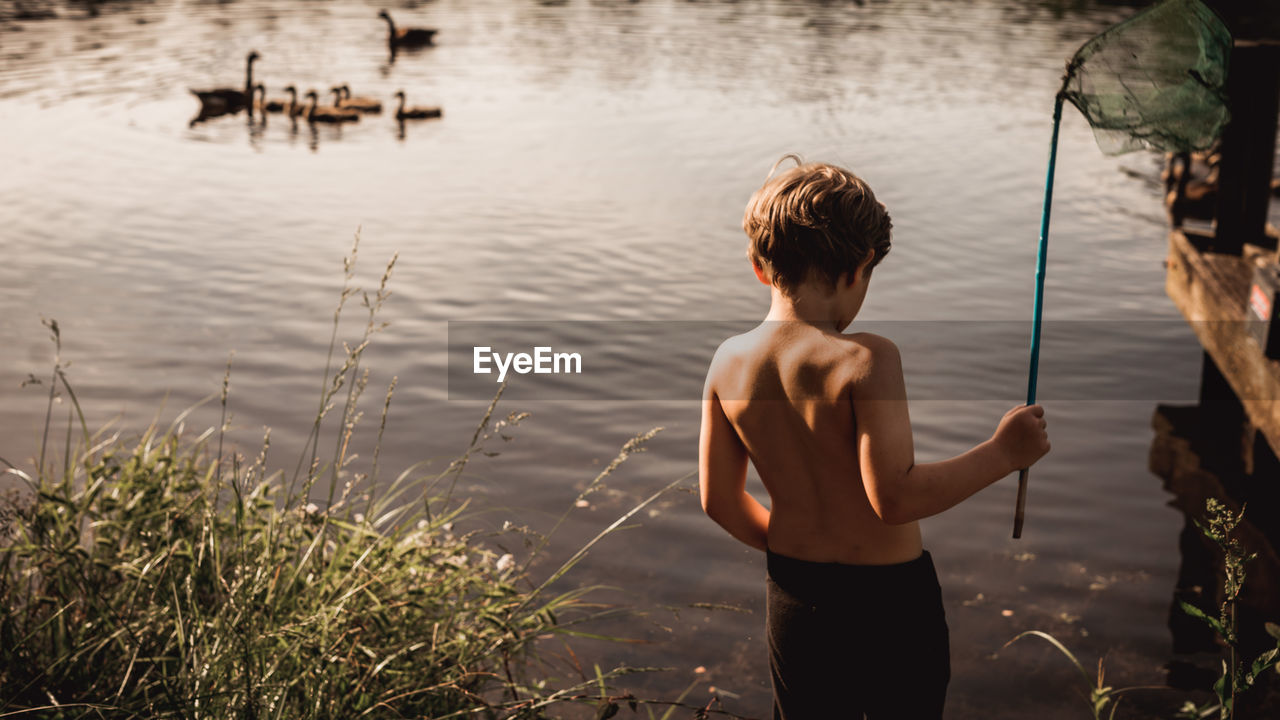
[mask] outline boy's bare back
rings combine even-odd
[[[883,389],[867,386],[873,369],[886,360],[885,353],[896,355],[887,340],[870,334],[843,335],[800,321],[767,321],[752,331],[726,341],[718,352],[707,381],[723,414],[749,456],[769,494],[771,507],[767,536],[767,548],[781,554],[810,561],[868,565],[903,563],[919,556],[922,548],[918,523],[885,524],[871,504],[860,470],[856,405],[883,394]]]

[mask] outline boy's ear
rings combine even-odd
[[[772,286],[771,279],[766,274],[764,270],[756,263],[752,261],[752,268],[758,280],[763,284]]]
[[[872,248],[868,253],[867,257],[860,263],[853,273],[849,273],[846,278],[847,284],[851,286],[870,272],[871,265],[876,255],[876,251]]]

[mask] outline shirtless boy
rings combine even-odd
[[[866,333],[843,334],[861,308],[874,267],[890,249],[890,217],[864,181],[843,168],[810,162],[772,177],[750,198],[742,225],[750,239],[748,255],[758,279],[771,288],[771,308],[761,326],[724,342],[714,356],[706,379],[699,449],[700,500],[706,513],[739,541],[767,553],[767,633],[776,720],[891,719],[940,718],[950,673],[948,636],[937,578],[929,553],[923,550],[918,520],[942,512],[1013,471],[1030,466],[1050,450],[1041,406],[1016,406],[1002,417],[992,437],[961,455],[938,463],[916,464],[899,351],[889,339]],[[744,491],[748,458],[753,463],[770,497],[768,510]]]

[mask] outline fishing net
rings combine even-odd
[[[1037,264],[1027,405],[1035,403],[1050,214],[1057,146],[1063,103],[1068,100],[1078,108],[1092,126],[1097,143],[1104,153],[1117,154],[1143,148],[1174,152],[1206,149],[1217,139],[1229,118],[1225,89],[1232,38],[1224,23],[1199,0],[1166,0],[1086,41],[1069,62],[1063,85],[1055,99],[1054,120],[1041,223]],[[1028,481],[1028,468],[1020,470],[1013,538],[1021,538]]]
[[[1166,0],[1111,28],[1083,44],[1069,63],[1061,94],[1084,114],[1094,131],[1098,146],[1105,154],[1117,154],[1143,148],[1179,152],[1209,148],[1229,119],[1225,89],[1232,38],[1222,20],[1199,0]]]

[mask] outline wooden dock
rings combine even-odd
[[[1153,419],[1155,434],[1149,457],[1151,471],[1162,479],[1187,519],[1179,544],[1183,559],[1173,599],[1189,602],[1210,614],[1223,601],[1219,552],[1204,540],[1192,521],[1203,516],[1206,498],[1216,498],[1238,513],[1247,505],[1248,513],[1235,535],[1256,555],[1238,606],[1241,648],[1250,658],[1275,645],[1263,629],[1263,621],[1271,620],[1280,601],[1280,395],[1280,358],[1267,356],[1251,329],[1255,268],[1279,263],[1276,229],[1267,224],[1280,104],[1280,16],[1270,4],[1236,0],[1205,0],[1222,16],[1235,37],[1228,77],[1230,120],[1220,141],[1216,183],[1205,177],[1196,209],[1210,225],[1200,232],[1183,226],[1176,200],[1184,197],[1185,183],[1168,199],[1172,228],[1168,240],[1166,291],[1193,330],[1204,351],[1198,405],[1184,407],[1158,406]],[[1214,648],[1213,638],[1179,612],[1170,612],[1175,654]],[[1280,717],[1280,683],[1272,682],[1270,692],[1249,701],[1260,705],[1244,711],[1252,717]],[[1271,322],[1271,334],[1280,333],[1280,322]],[[1192,164],[1187,156],[1182,169],[1189,172]],[[1280,303],[1274,304],[1272,314],[1280,313]]]

